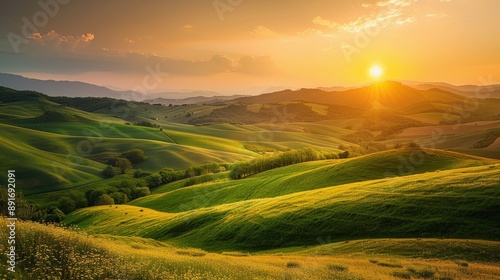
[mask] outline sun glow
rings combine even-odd
[[[377,65],[375,65],[371,67],[369,71],[371,76],[375,79],[379,79],[383,74],[383,69],[379,66]]]

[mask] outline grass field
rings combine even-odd
[[[305,163],[268,171],[243,180],[235,181],[228,181],[184,188],[178,188],[176,183],[165,185],[154,190],[154,195],[146,197],[133,201],[132,205],[144,207],[167,212],[178,212],[203,207],[219,205],[252,199],[276,197],[282,195],[334,186],[395,176],[399,176],[466,167],[485,165],[495,163],[496,161],[483,158],[474,157],[457,153],[434,150],[414,150],[400,149],[377,153],[346,160],[334,160]]]
[[[233,252],[211,253],[198,249],[180,248],[149,239],[103,235],[92,236],[56,227],[24,222],[17,222],[18,231],[24,233],[17,238],[16,247],[18,254],[16,273],[16,279],[104,279],[109,278],[132,279],[318,279],[358,280],[363,279],[381,280],[386,279],[402,279],[401,275],[421,276],[425,279],[451,279],[455,280],[478,279],[500,279],[499,261],[497,252],[500,248],[499,242],[469,240],[470,241],[414,239],[380,240],[376,239],[318,245],[305,250],[296,248],[287,252],[265,252],[257,254],[251,254],[244,252]],[[0,272],[3,278],[12,276],[3,265]],[[4,224],[0,230],[2,240],[8,234],[7,228]],[[4,253],[0,256],[1,262],[6,262],[6,257]],[[0,249],[5,252],[5,243],[0,243]],[[467,258],[462,258],[464,251]]]
[[[334,240],[346,240],[372,237],[414,237],[481,238],[495,240],[500,238],[500,225],[496,218],[500,204],[498,182],[498,164],[478,167],[474,167],[359,182],[284,195],[272,198],[252,199],[231,203],[209,206],[216,193],[204,196],[203,186],[199,186],[200,197],[185,206],[178,206],[179,213],[169,213],[136,206],[99,207],[77,210],[64,221],[69,224],[76,224],[91,233],[134,235],[172,242],[179,245],[200,247],[209,250],[258,250],[270,248],[315,244],[317,238],[330,236]],[[164,200],[165,205],[174,200]],[[150,204],[155,205],[154,200]]]
[[[81,110],[56,103],[41,95],[31,92],[6,92],[0,88],[0,151],[4,156],[0,165],[5,169],[15,169],[18,189],[32,202],[47,208],[71,190],[116,189],[123,180],[131,180],[131,172],[106,179],[100,174],[108,159],[134,148],[143,149],[147,159],[133,167],[154,172],[167,168],[179,170],[210,163],[234,163],[293,149],[308,147],[339,153],[339,145],[350,146],[369,141],[388,147],[413,141],[433,149],[410,148],[392,149],[346,159],[314,161],[273,169],[239,180],[229,180],[228,171],[210,175],[211,181],[191,186],[186,179],[152,188],[153,194],[132,201],[125,205],[111,205],[83,208],[66,215],[64,225],[76,225],[79,229],[70,231],[57,227],[18,221],[19,279],[115,279],[440,279],[500,279],[500,196],[499,163],[500,151],[496,144],[474,149],[476,143],[488,142],[499,126],[494,116],[496,101],[479,112],[473,112],[472,117],[479,119],[458,125],[442,125],[442,114],[461,100],[450,94],[437,101],[432,91],[416,94],[422,102],[397,109],[359,109],[359,115],[344,119],[332,116],[347,109],[309,102],[304,103],[323,120],[312,122],[287,121],[286,116],[279,116],[266,122],[243,125],[232,123],[193,126],[186,124],[195,117],[206,115],[220,106],[199,105],[169,106],[138,104],[116,110],[109,106],[110,100],[82,101]],[[372,135],[368,140],[345,137],[361,131]],[[380,102],[392,102],[386,92],[375,92]],[[263,105],[257,102],[247,107],[257,113]],[[133,125],[146,120],[156,127]],[[2,241],[8,232],[3,225],[0,230]],[[3,265],[0,269],[1,278],[8,278]],[[6,182],[6,173],[0,173],[0,180]],[[398,95],[402,104],[412,103]],[[436,142],[436,129],[443,133]],[[264,106],[282,106],[289,101]],[[0,249],[5,250],[5,242],[0,242]]]

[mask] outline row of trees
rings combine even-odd
[[[229,164],[222,164],[212,163],[198,166],[190,167],[183,171],[180,170],[176,171],[170,168],[166,168],[157,173],[148,172],[141,169],[135,170],[133,174],[134,178],[139,178],[143,179],[150,188],[156,187],[162,184],[165,184],[185,179],[198,177],[199,176],[206,175],[223,172],[229,169]],[[196,180],[193,182],[197,182]]]
[[[303,148],[305,149],[293,150],[270,156],[261,157],[248,161],[234,164],[229,175],[231,179],[241,179],[258,173],[277,168],[304,162],[311,161],[329,159],[336,159],[349,156],[344,153],[340,154],[332,152],[318,151],[311,148]]]
[[[150,189],[145,180],[139,179],[126,179],[109,186],[108,186],[86,191],[85,193],[79,191],[73,190],[64,195],[57,198],[48,209],[53,209],[49,212],[57,212],[59,217],[51,220],[57,222],[64,218],[64,214],[68,214],[74,210],[90,206],[124,204],[130,201],[150,194]],[[63,215],[60,215],[59,210]]]

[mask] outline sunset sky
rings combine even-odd
[[[137,88],[151,72],[160,71],[155,83],[148,86],[147,90],[153,92],[169,90],[211,90],[225,93],[251,89],[279,86],[292,87],[343,86],[366,84],[376,80],[370,72],[376,64],[384,71],[379,79],[445,82],[456,84],[480,84],[478,76],[491,76],[491,82],[500,83],[500,1],[496,0],[315,0],[309,1],[289,0],[269,1],[247,0],[137,1],[131,0],[43,0],[39,3],[48,3],[45,9],[36,1],[18,1],[0,0],[0,72],[18,74],[42,79],[75,80],[124,89]]]

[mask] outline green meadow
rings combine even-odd
[[[365,97],[353,108],[339,106],[340,101],[321,95],[304,95],[303,102],[277,93],[214,105],[163,106],[106,99],[52,98],[38,93],[0,88],[0,152],[4,169],[15,169],[18,189],[37,212],[56,224],[18,221],[19,268],[16,279],[368,279],[500,279],[500,220],[499,148],[491,144],[500,129],[500,122],[493,116],[496,102],[479,101],[485,108],[466,117],[457,113],[451,115],[462,123],[443,123],[443,113],[464,99],[447,92],[407,90],[418,102],[378,94],[379,101],[394,105],[390,108],[376,109],[362,107],[369,103]],[[266,162],[284,153],[305,148],[336,155],[332,158],[270,167],[242,179],[233,180],[230,175],[235,166],[255,160]],[[117,163],[131,150],[141,150],[142,159],[121,166]],[[268,114],[269,120],[252,122],[254,114]],[[8,234],[5,226],[0,231],[3,240]],[[3,279],[9,277],[3,266],[0,270]],[[1,173],[0,180],[6,182],[6,173]],[[359,91],[370,94],[371,87]],[[3,241],[0,250],[7,250]]]

